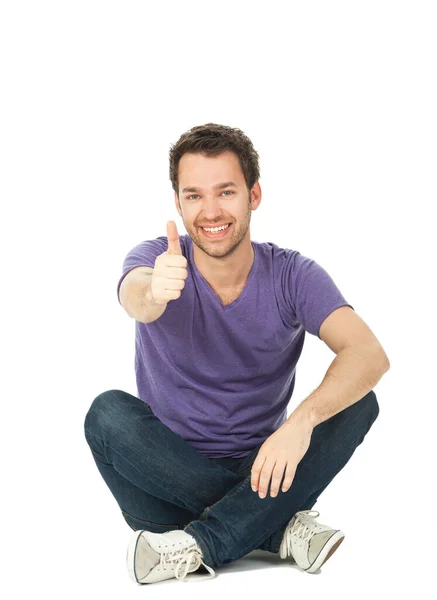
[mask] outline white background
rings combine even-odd
[[[131,532],[97,469],[83,433],[84,417],[95,396],[114,387],[136,394],[134,374],[134,322],[117,302],[116,287],[125,255],[138,242],[166,234],[166,221],[175,219],[180,234],[187,233],[175,208],[168,172],[168,149],[189,127],[211,122],[242,128],[260,154],[262,203],[252,215],[251,239],[296,249],[320,263],[380,340],[392,365],[375,389],[380,405],[379,418],[348,464],[318,499],[319,520],[346,532],[346,540],[316,577],[304,573],[262,550],[217,569],[218,577],[193,590],[172,579],[142,593],[214,594],[235,591],[270,597],[273,585],[282,595],[307,598],[430,597],[436,590],[435,462],[436,258],[434,207],[436,203],[436,3],[416,1],[316,2],[133,2],[93,1],[21,2],[16,0],[0,4],[1,149],[2,395],[2,587],[9,587],[7,598],[67,592],[105,598],[132,598],[141,588],[128,579],[124,559]],[[334,355],[319,339],[307,334],[289,412],[320,384]]]

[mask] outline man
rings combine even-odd
[[[127,254],[117,289],[120,303],[136,322],[136,347],[135,364],[138,398],[120,390],[105,391],[94,400],[85,418],[85,434],[96,464],[118,503],[128,524],[135,530],[126,554],[130,578],[142,585],[174,577],[181,580],[199,568],[215,575],[213,567],[236,560],[257,548],[291,558],[308,573],[315,573],[345,539],[342,531],[315,521],[318,512],[310,510],[321,493],[348,461],[380,413],[373,388],[389,367],[389,360],[374,334],[348,303],[326,271],[312,259],[274,244],[250,241],[250,215],[261,203],[258,156],[250,141],[241,130],[211,123],[188,130],[170,150],[170,174],[177,210],[189,235],[179,236],[174,221],[167,222],[167,235],[140,243]],[[336,355],[320,386],[286,418],[286,410],[294,388],[296,364],[301,354],[306,332],[319,336]]]

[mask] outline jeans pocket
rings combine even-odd
[[[156,533],[163,533],[170,530],[179,529],[179,524],[160,524],[144,520],[139,519],[122,510],[122,514],[125,520],[128,524],[134,531],[139,530],[145,530],[150,531]]]

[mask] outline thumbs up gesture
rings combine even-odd
[[[167,227],[168,249],[163,253],[156,257],[151,282],[151,291],[152,299],[158,304],[166,304],[171,300],[178,299],[181,295],[181,291],[185,285],[185,280],[188,276],[187,265],[187,259],[183,256],[176,224],[174,221],[167,221]]]

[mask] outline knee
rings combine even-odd
[[[119,390],[108,390],[98,395],[93,401],[85,416],[84,425],[85,437],[88,431],[93,433],[98,428],[103,428],[112,422],[114,422],[115,414],[114,414],[119,404],[118,395],[124,393]]]
[[[369,429],[377,418],[379,414],[379,404],[375,392],[372,390],[358,402],[358,404],[363,412],[362,417],[366,420]]]

